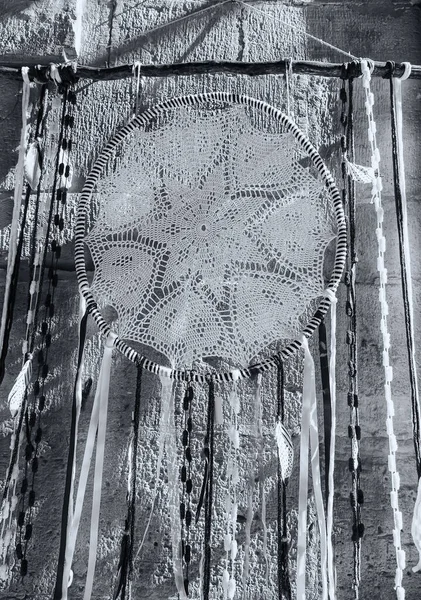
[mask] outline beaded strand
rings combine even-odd
[[[380,329],[383,337],[383,363],[385,379],[385,396],[387,412],[386,426],[389,442],[388,468],[391,475],[392,490],[390,496],[394,522],[393,537],[396,559],[395,585],[397,600],[405,600],[405,591],[402,585],[403,570],[406,566],[405,552],[402,548],[401,541],[401,531],[403,527],[402,513],[399,509],[398,493],[400,488],[400,479],[396,463],[396,454],[398,446],[394,430],[393,419],[395,412],[391,389],[391,383],[393,379],[393,369],[389,361],[390,345],[390,336],[387,319],[389,312],[386,294],[387,272],[384,262],[384,258],[386,247],[386,239],[383,233],[384,210],[382,204],[382,182],[379,169],[380,155],[376,138],[376,125],[373,114],[374,98],[370,85],[371,73],[367,60],[362,60],[361,65],[363,86],[366,100],[365,105],[368,122],[368,138],[371,150],[371,165],[374,171],[374,177],[372,189],[372,196],[377,218],[376,234],[378,246],[377,268],[379,275],[379,299],[381,311]]]
[[[356,276],[357,258],[355,246],[355,184],[347,169],[348,161],[353,158],[354,151],[353,130],[353,81],[349,78],[347,95],[345,79],[343,82],[340,94],[342,105],[341,121],[343,126],[343,135],[341,139],[342,157],[343,200],[347,217],[349,251],[347,259],[347,266],[345,274],[345,282],[347,290],[346,312],[348,319],[348,326],[346,336],[346,341],[348,349],[348,392],[347,399],[350,412],[350,421],[347,432],[351,442],[351,456],[349,460],[349,470],[351,474],[351,485],[350,500],[353,516],[352,535],[353,549],[353,564],[354,568],[353,579],[354,599],[359,599],[359,592],[361,568],[361,542],[364,532],[364,526],[361,520],[361,506],[364,500],[363,493],[360,487],[361,462],[359,444],[361,436],[359,417],[358,377],[357,358],[357,337]]]

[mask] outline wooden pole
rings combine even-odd
[[[215,73],[222,73],[253,76],[257,76],[269,74],[285,74],[286,68],[290,63],[289,59],[272,62],[257,62],[253,63],[243,62],[214,61],[155,65],[139,65],[139,75],[145,77],[158,77],[181,76]],[[108,68],[84,66],[73,63],[55,65],[63,81],[76,81],[80,79],[86,79],[95,81],[114,80],[122,79],[133,76],[134,64],[126,64]],[[344,67],[348,66],[347,77],[358,77],[362,74],[358,60],[347,63],[333,63],[310,61],[292,61],[292,70],[294,74],[314,75],[331,78],[340,78],[345,74]],[[17,79],[21,79],[21,66],[29,66],[28,76],[30,80],[41,83],[51,80],[50,73],[50,65],[31,64],[29,60],[26,65],[11,63],[0,62],[0,74]],[[378,62],[372,61],[373,67],[372,77],[388,77],[389,69],[385,62]],[[410,79],[421,79],[421,65],[412,65]],[[401,77],[406,67],[401,63],[396,63],[394,77]]]

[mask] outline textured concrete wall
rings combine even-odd
[[[157,63],[203,60],[274,60],[281,57],[342,60],[341,56],[297,32],[302,28],[357,56],[420,63],[420,9],[405,1],[337,2],[252,2],[253,11],[234,2],[162,28],[167,22],[216,3],[205,1],[151,2],[86,0],[79,63],[98,65],[132,62]],[[359,371],[361,400],[363,517],[366,528],[362,554],[362,596],[392,600],[395,565],[387,465],[388,444],[385,423],[376,264],[375,212],[368,202],[368,190],[362,187],[359,191],[358,224]],[[43,424],[45,435],[36,487],[39,494],[35,513],[33,542],[28,551],[29,573],[23,581],[16,577],[9,591],[0,591],[0,598],[44,600],[51,597],[58,550],[62,490],[64,482],[77,337],[77,287],[74,271],[62,268],[58,288],[46,412]],[[397,240],[392,193],[388,84],[378,79],[373,84],[385,189],[384,195],[393,364],[395,371],[393,386],[397,415],[396,426],[399,445],[398,466],[402,480],[401,503],[404,514],[404,540],[408,565],[405,571],[406,600],[415,600],[420,597],[421,576],[410,571],[417,558],[409,533],[416,488]],[[135,384],[134,367],[117,355],[113,365],[100,538],[94,599],[111,598],[125,505],[128,439]],[[62,50],[73,57],[76,8],[74,0],[41,0],[37,2],[0,2],[0,57],[20,61],[60,60]],[[113,132],[129,119],[134,102],[132,80],[99,83],[81,82],[78,86],[73,161],[75,173],[66,230],[63,266],[71,266],[73,207],[94,158]],[[339,287],[338,453],[337,457],[335,525],[339,600],[351,600],[352,562],[349,458],[351,448],[347,437],[348,411],[346,403],[345,288]],[[292,81],[291,104],[297,121],[339,176],[339,81],[296,76]],[[267,76],[251,78],[220,75],[144,80],[139,100],[142,107],[171,96],[213,90],[239,91],[286,109],[286,92],[283,77]],[[164,475],[151,529],[136,565],[135,599],[176,598],[171,572],[169,531],[165,508],[166,486]],[[419,204],[421,193],[419,173],[420,105],[421,87],[411,80],[404,85],[404,120],[409,218],[416,306],[421,295],[420,232]],[[273,375],[264,382],[269,545],[271,555],[269,584],[264,583],[261,522],[257,513],[252,530],[255,585],[249,599],[276,598],[274,455],[270,447],[270,429],[274,415]],[[0,106],[0,228],[10,223],[13,174],[20,131],[20,85],[2,76]],[[157,379],[147,375],[142,413],[138,537],[142,534],[149,513],[155,475],[160,389]],[[6,378],[0,393],[0,474],[6,471],[11,425],[6,402],[7,394],[19,369],[21,340],[23,336],[28,274],[23,265]],[[301,366],[298,358],[292,361],[287,376],[287,418],[298,450]],[[82,599],[89,534],[89,502],[81,523],[70,599]],[[356,151],[359,164],[369,163],[362,89],[356,82]],[[97,379],[102,345],[94,325],[89,326],[85,378]],[[297,459],[287,498],[291,517],[291,572],[295,573],[298,466]],[[250,468],[252,405],[253,388],[244,388],[244,466]],[[318,598],[317,526],[311,528],[309,556],[309,598]],[[220,525],[218,521],[215,536],[216,576],[222,572]],[[93,393],[82,414],[80,440],[86,436]],[[219,490],[224,489],[223,452],[217,454]],[[415,314],[417,341],[421,339],[419,316]],[[223,431],[217,430],[218,447],[223,447]],[[5,248],[0,257],[4,283]],[[198,411],[197,422],[199,433],[203,424]],[[7,240],[7,230],[2,231],[3,248]],[[198,573],[197,552],[192,570]],[[315,523],[312,503],[309,518]],[[200,454],[200,434],[195,453]],[[82,443],[77,458],[81,464]]]

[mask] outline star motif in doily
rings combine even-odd
[[[241,198],[237,198],[224,175],[224,165],[220,165],[213,170],[205,181],[195,188],[168,177],[163,180],[166,195],[169,207],[165,213],[154,214],[144,219],[141,225],[142,237],[159,241],[169,254],[162,280],[162,287],[167,287],[178,281],[185,282],[192,278],[199,277],[202,284],[208,286],[218,301],[224,301],[224,288],[231,275],[232,267],[239,257],[247,256],[249,261],[259,263],[266,258],[250,239],[246,231],[246,220],[253,209]]]

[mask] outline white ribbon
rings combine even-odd
[[[322,600],[327,600],[327,574],[326,565],[327,561],[325,516],[324,512],[320,473],[316,391],[314,362],[309,349],[307,339],[303,335],[302,342],[304,353],[304,370],[303,393],[301,425],[300,460],[299,499],[297,554],[297,600],[306,600],[306,545],[307,521],[308,471],[309,438],[311,446],[311,460],[314,491],[320,537],[322,592]]]
[[[108,410],[109,387],[111,366],[112,352],[117,335],[111,332],[106,341],[102,366],[98,384],[100,389],[98,424],[96,454],[91,522],[90,543],[87,576],[84,595],[84,600],[90,600],[92,593],[94,574],[95,570],[98,539],[103,467],[105,450],[106,427]]]
[[[73,467],[71,484],[70,488],[69,509],[67,520],[67,528],[66,539],[68,544],[71,536],[72,526],[74,515],[74,489],[76,473],[76,462],[77,442],[78,428],[82,402],[82,384],[83,362],[83,356],[82,361],[78,370],[75,385],[76,407],[75,432],[75,439],[73,461]],[[71,558],[69,563],[67,550],[66,546],[65,562],[64,562],[62,582],[62,599],[65,600],[67,597],[67,588],[71,585],[73,578],[73,573],[71,570]],[[80,324],[86,312],[86,302],[82,294],[80,294],[79,311],[79,335],[80,333]],[[79,343],[80,346],[80,338]]]
[[[334,556],[332,540],[333,524],[334,483],[335,450],[336,442],[336,313],[337,299],[332,290],[326,290],[325,295],[331,300],[331,307],[330,350],[329,369],[331,408],[331,428],[330,451],[330,466],[328,475],[329,489],[329,493],[327,503],[327,550],[328,572],[329,600],[335,600],[336,596],[336,581],[334,565]]]
[[[116,335],[110,332],[106,342],[95,396],[91,416],[80,475],[73,517],[68,532],[63,581],[63,595],[62,600],[67,600],[67,591],[66,584],[71,576],[71,567],[74,554],[77,535],[81,517],[92,456],[95,444],[95,439],[98,432],[96,459],[94,481],[94,487],[91,524],[91,532],[87,579],[84,596],[84,600],[88,600],[91,596],[96,557],[101,485],[105,438],[112,353]]]

